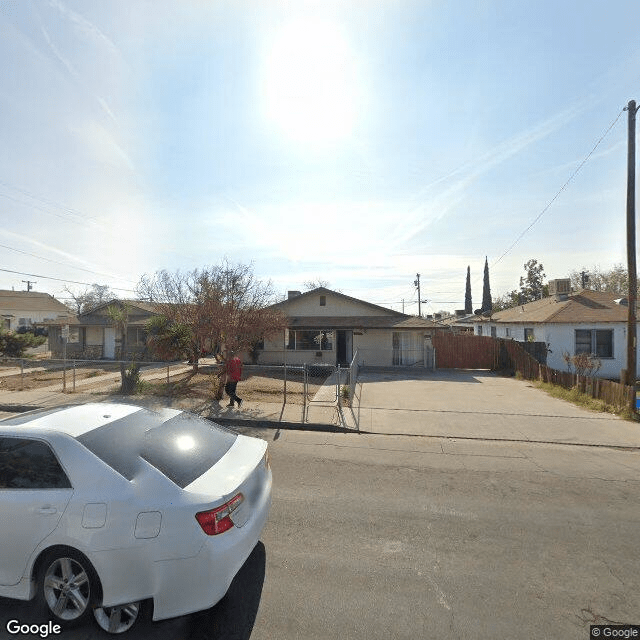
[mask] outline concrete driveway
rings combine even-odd
[[[361,372],[352,410],[346,408],[347,417],[359,425],[360,431],[383,434],[576,444],[640,448],[640,424],[624,420],[608,414],[589,411],[562,400],[557,399],[534,387],[530,382],[477,370],[441,370],[434,372],[405,370],[386,372]]]

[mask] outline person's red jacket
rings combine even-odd
[[[237,382],[241,380],[242,372],[242,364],[240,359],[237,355],[227,362],[227,373],[229,377],[232,381]]]

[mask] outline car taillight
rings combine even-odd
[[[244,499],[243,495],[240,493],[223,505],[208,511],[198,512],[195,517],[203,530],[207,535],[217,535],[226,531],[234,526],[230,516],[240,505]]]

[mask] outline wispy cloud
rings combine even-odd
[[[465,199],[467,190],[477,179],[520,153],[535,143],[549,136],[570,122],[587,108],[588,101],[584,100],[531,127],[522,131],[493,147],[474,161],[466,163],[447,175],[434,181],[421,190],[417,198],[423,200],[420,204],[399,217],[399,228],[393,239],[394,245],[399,246],[405,244],[435,222],[441,219],[454,209]]]
[[[50,0],[49,4],[72,22],[77,32],[87,39],[91,39],[107,47],[112,54],[120,56],[119,51],[115,44],[95,25],[78,13],[70,9],[59,0]]]
[[[116,60],[118,64],[122,64],[123,60],[119,50],[113,42],[95,25],[78,13],[70,9],[58,0],[50,0],[49,4],[70,27],[75,40],[87,46],[91,57]],[[72,79],[93,97],[102,110],[113,122],[117,124],[117,119],[107,100],[92,89],[91,85],[95,78],[84,78],[78,66],[73,63],[71,58],[63,53],[61,46],[54,41],[41,16],[39,14],[40,29],[47,45],[54,56],[62,65]],[[70,42],[64,42],[68,47]]]
[[[96,275],[100,275],[108,277],[116,277],[112,274],[107,274],[103,272],[96,271],[96,266],[76,255],[59,249],[49,244],[38,241],[32,237],[2,229],[0,229],[0,235],[3,236],[13,243],[17,242],[31,245],[34,249],[40,253],[46,253],[63,259],[67,262],[62,262],[46,256],[37,254],[11,246],[1,245],[3,249],[32,257],[45,262],[53,263]]]

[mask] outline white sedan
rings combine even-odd
[[[65,624],[76,624],[93,615],[102,628],[115,634],[129,629],[136,620],[143,602],[153,601],[153,620],[165,619],[209,608],[219,601],[259,540],[270,509],[272,479],[266,441],[237,434],[189,413],[168,409],[157,412],[126,404],[96,403],[27,413],[0,422],[0,596],[26,600],[36,598],[49,619]]]

